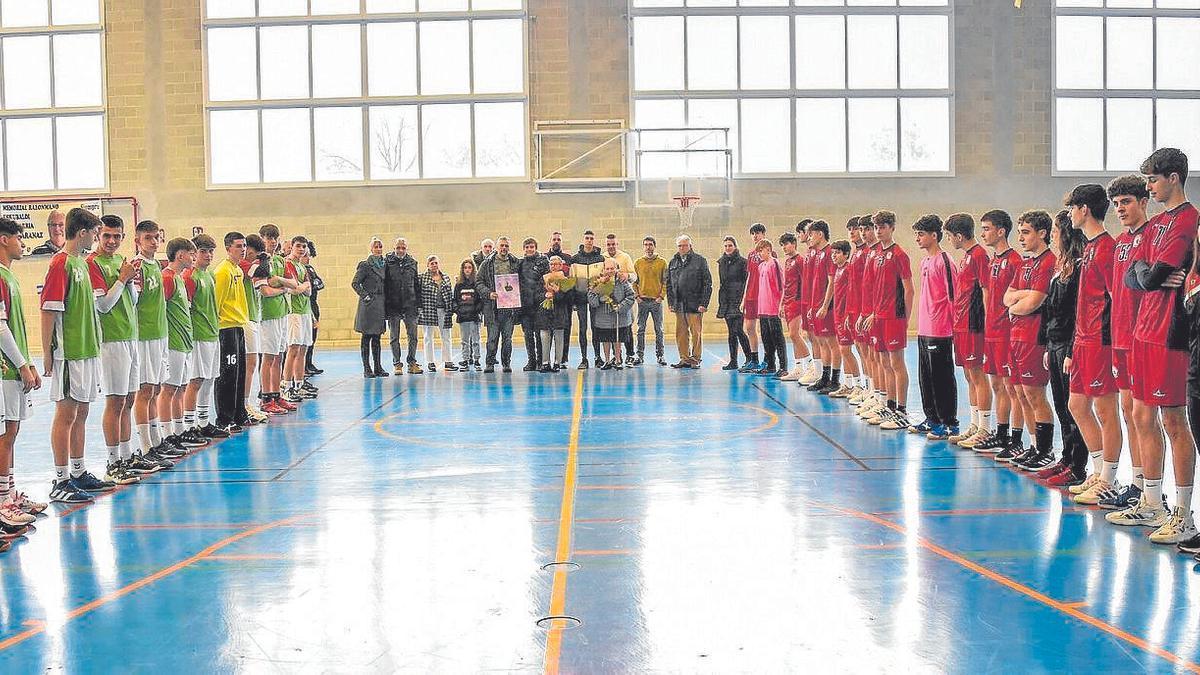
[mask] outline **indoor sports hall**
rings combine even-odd
[[[1199,0],[0,0],[0,672],[381,673],[1200,672],[1200,539],[1191,506],[1200,420],[1200,214],[1187,199],[1188,158],[1200,165]]]

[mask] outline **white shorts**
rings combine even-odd
[[[138,367],[141,385],[161,385],[166,381],[168,364],[167,359],[168,343],[166,337],[154,340],[138,341]]]
[[[101,343],[101,355],[103,379],[103,394],[111,396],[125,396],[129,394],[136,393],[140,386],[140,379],[138,369],[138,343],[134,341],[113,342]]]
[[[189,383],[192,369],[192,359],[194,352],[183,352],[168,350],[168,358],[167,375],[164,384],[174,387],[184,387]]]
[[[246,355],[258,355],[262,353],[260,346],[260,337],[261,327],[259,322],[247,322],[244,327],[244,334]]]
[[[269,355],[280,355],[287,349],[287,338],[288,316],[276,319],[264,320],[260,323],[259,340],[260,354]]]
[[[289,339],[288,344],[307,347],[312,345],[313,317],[311,314],[291,314],[289,317]]]
[[[0,389],[3,393],[3,416],[5,421],[19,422],[28,418],[32,403],[25,391],[22,382],[18,380],[3,380]]]
[[[50,389],[51,400],[57,402],[69,398],[80,403],[92,403],[99,397],[102,374],[100,358],[89,358],[89,359],[66,361],[59,359],[54,360]]]
[[[206,342],[196,341],[194,345],[191,364],[191,379],[216,379],[219,372],[220,362],[220,350],[218,341]]]

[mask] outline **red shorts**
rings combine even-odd
[[[807,332],[811,331],[812,321],[811,323],[810,308],[804,303],[799,303],[799,307],[800,325],[801,329]]]
[[[1173,350],[1166,347],[1135,340],[1129,358],[1132,369],[1130,374],[1132,383],[1131,389],[1135,399],[1145,404],[1160,407],[1178,407],[1187,404],[1187,375],[1189,364],[1189,353],[1185,351]]]
[[[785,301],[783,305],[783,315],[785,324],[790,324],[792,320],[798,318],[801,314],[802,309],[800,304],[796,301]]]
[[[841,346],[850,346],[854,344],[856,335],[854,329],[852,321],[852,317],[838,317],[835,321],[834,327],[838,345]]]
[[[985,346],[984,338],[981,333],[963,332],[956,332],[953,336],[954,353],[956,365],[965,368],[981,368],[984,362]]]
[[[858,328],[858,324],[862,319],[862,315],[860,315],[851,317],[851,327],[854,333],[854,341],[859,344],[865,346],[869,346],[873,344],[871,337],[872,331],[865,330],[861,330]]]
[[[985,340],[984,349],[984,372],[988,375],[1002,377],[1008,377],[1011,373],[1011,353],[1009,339]]]
[[[810,329],[813,334],[818,337],[831,337],[835,335],[835,328],[832,313],[827,311],[823,318],[816,317],[816,310],[813,310],[810,322]]]
[[[1030,387],[1044,387],[1049,384],[1049,371],[1046,366],[1045,358],[1047,351],[1045,347],[1035,343],[1021,342],[1011,342],[1011,372],[1010,379],[1012,383]]]
[[[1077,345],[1073,351],[1070,378],[1070,392],[1092,398],[1104,397],[1117,391],[1116,381],[1113,375],[1113,351],[1110,346],[1096,345]]]
[[[1131,390],[1131,383],[1129,367],[1129,350],[1112,348],[1112,365],[1113,375],[1117,389],[1123,391],[1127,391]]]
[[[907,345],[907,337],[908,321],[904,319],[886,319],[876,318],[874,325],[875,348],[878,353],[903,351]]]
[[[746,321],[757,321],[759,316],[757,310],[757,298],[746,298],[743,310],[743,319]]]

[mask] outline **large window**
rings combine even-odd
[[[106,133],[101,0],[0,0],[0,164],[0,191],[8,193],[87,192],[107,189]]]
[[[206,0],[205,43],[209,181],[211,186],[490,180],[528,177],[524,0]]]
[[[1157,147],[1177,146],[1193,157],[1200,156],[1200,6],[1200,0],[1055,0],[1054,37],[1054,170],[1060,173],[1132,171]]]
[[[949,174],[953,159],[952,9],[946,0],[777,0],[631,0],[633,123],[638,128],[729,127],[736,175]],[[656,157],[653,171],[669,174],[678,171],[688,157]],[[684,134],[677,140],[680,148],[708,141]]]

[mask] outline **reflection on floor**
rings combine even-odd
[[[1145,540],[1146,531],[1122,529],[987,458],[908,435],[865,428],[842,406],[776,381],[718,371],[721,360],[710,350],[702,372],[682,372],[650,365],[627,372],[489,375],[442,374],[363,381],[349,352],[326,353],[321,398],[295,414],[190,456],[179,468],[80,509],[53,507],[36,532],[0,558],[0,666],[5,672],[82,671],[463,672],[502,669],[575,672],[683,671],[737,672],[923,670],[1195,670],[1200,659],[1200,579],[1191,560]],[[44,393],[18,445],[17,473],[32,494],[45,495],[49,474]],[[101,469],[103,448],[97,431],[91,438],[91,467]]]

